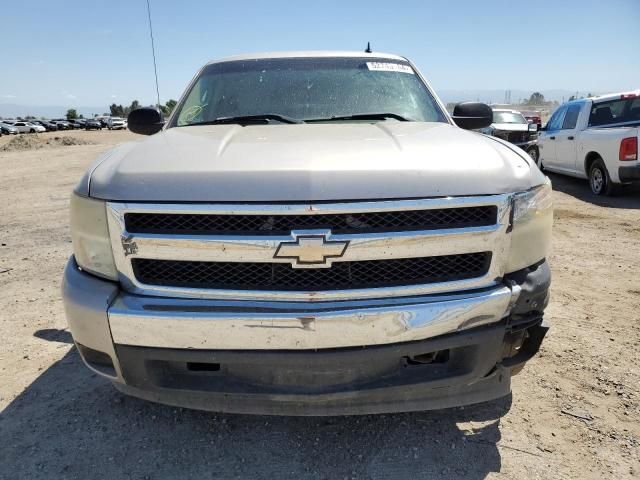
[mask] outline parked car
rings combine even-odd
[[[636,183],[640,183],[640,162],[638,158],[638,144],[640,133],[640,90],[634,92],[614,94],[592,98],[575,100],[562,105],[555,111],[542,131],[539,140],[540,155],[538,163],[540,167],[550,171],[576,177],[588,179],[591,190],[595,195],[607,195],[613,193],[618,185]]]
[[[92,119],[87,119],[84,124],[84,128],[87,130],[102,130],[102,125],[100,121]]]
[[[542,127],[542,116],[540,112],[536,111],[521,111],[521,112],[525,118],[529,123],[533,123],[537,125],[539,131]]]
[[[536,163],[538,156],[537,137],[537,124],[529,123],[519,111],[506,109],[493,109],[493,121],[491,125],[480,132],[503,139],[519,147],[528,153]]]
[[[17,128],[15,127],[10,123],[1,120],[0,125],[0,130],[1,130],[3,134],[9,135],[11,134],[16,135],[19,133]]]
[[[98,117],[94,120],[98,120],[101,124],[103,128],[107,128],[108,126],[108,121],[107,123],[108,117],[101,116],[99,117]]]
[[[58,129],[57,125],[51,122],[43,120],[32,120],[31,123],[42,126],[43,127],[48,131],[57,131]]]
[[[72,125],[66,120],[57,119],[55,120],[50,121],[55,124],[59,130],[68,130],[73,129]]]
[[[10,123],[5,121],[1,121],[0,124],[0,130],[2,130],[2,133],[6,135],[17,135],[19,130]]]
[[[107,120],[107,128],[110,130],[124,129],[126,128],[126,124],[125,120],[119,117],[109,117]]]
[[[207,64],[193,80],[167,125],[155,108],[136,109],[129,116],[129,130],[151,136],[146,140],[124,144],[102,156],[77,185],[71,201],[71,228],[74,252],[64,273],[63,293],[70,329],[81,356],[88,367],[126,393],[160,402],[211,410],[296,415],[358,414],[454,407],[509,395],[512,376],[538,351],[548,328],[542,321],[551,277],[546,260],[550,246],[552,216],[550,183],[525,153],[488,136],[469,131],[490,125],[492,110],[479,102],[456,105],[452,118],[412,63],[400,56],[375,53],[298,53],[236,57]]]
[[[12,125],[17,129],[19,133],[39,133],[47,131],[44,127],[29,122],[23,121],[15,121]]]

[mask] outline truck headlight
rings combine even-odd
[[[89,273],[111,280],[117,280],[118,277],[111,246],[108,228],[105,202],[100,200],[92,199],[73,194],[71,198],[70,208],[71,220],[71,234],[76,262],[81,268]]]
[[[553,218],[551,181],[547,178],[545,183],[526,192],[516,194],[513,201],[513,207],[511,241],[511,246],[505,270],[508,273],[522,269],[534,264],[548,256],[551,244],[551,233]]]

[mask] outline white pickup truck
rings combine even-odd
[[[588,178],[591,191],[597,195],[610,195],[617,185],[640,182],[640,163],[638,159],[638,143],[640,120],[640,90],[634,92],[614,94],[568,102],[557,109],[541,132],[538,142],[539,151],[538,166],[542,169],[581,178]]]
[[[123,118],[119,117],[109,117],[107,120],[107,128],[110,130],[125,129],[126,127],[126,122]]]

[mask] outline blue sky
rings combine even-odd
[[[438,91],[497,89],[545,90],[556,89],[602,92],[640,88],[640,0],[589,1],[585,0],[383,1],[256,1],[250,0],[184,1],[151,0],[157,54],[161,100],[178,97],[197,69],[208,60],[239,53],[276,50],[327,49],[363,49],[369,40],[374,50],[401,54],[412,58]],[[135,98],[145,104],[154,103],[155,90],[145,0],[75,1],[32,0],[7,2],[0,12],[1,47],[0,102],[27,105],[105,106],[113,102],[126,104]]]

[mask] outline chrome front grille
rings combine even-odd
[[[502,276],[510,239],[508,231],[511,195],[370,202],[299,204],[157,204],[108,202],[107,207],[110,232],[115,260],[123,287],[133,293],[145,295],[233,300],[324,301],[370,298],[383,298],[459,291],[496,285]],[[318,260],[314,260],[314,242],[333,250]],[[291,252],[304,252],[305,258],[292,258]]]
[[[377,260],[346,262],[336,262],[330,268],[296,269],[287,264],[276,263],[211,262],[175,261],[137,258],[132,260],[133,271],[137,280],[147,285],[177,286],[190,288],[256,290],[327,291],[345,289],[377,288],[404,285],[415,285],[455,281],[480,277],[486,274],[490,264],[491,252],[480,252],[463,254],[389,260]]]
[[[288,215],[282,214],[254,215],[246,214],[236,215],[175,213],[129,213],[125,215],[126,230],[131,233],[213,235],[289,235],[291,231],[303,229],[327,229],[336,234],[342,234],[376,232],[394,232],[476,227],[495,224],[497,217],[497,207],[493,205],[419,210],[375,212],[358,212],[327,214],[304,214]]]

